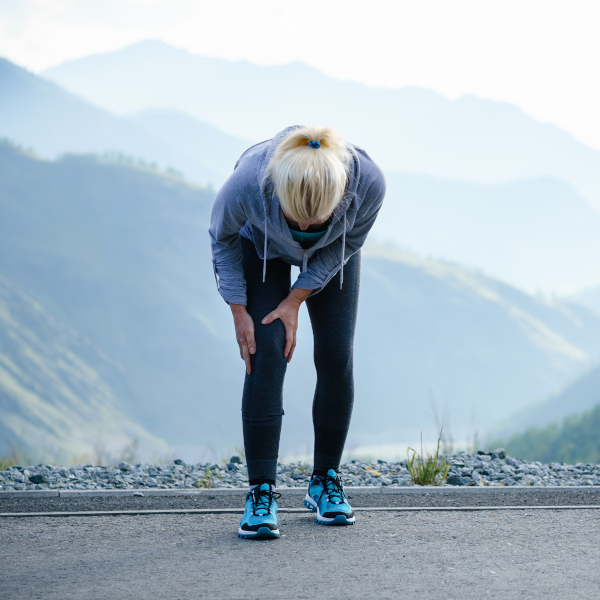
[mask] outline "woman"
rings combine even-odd
[[[294,126],[277,134],[274,138],[249,148],[240,158],[232,174],[217,195],[212,210],[210,231],[217,288],[226,302],[230,305],[241,355],[247,366],[242,405],[243,432],[250,487],[238,535],[247,538],[279,538],[275,481],[283,408],[282,392],[285,373],[295,349],[299,307],[306,300],[313,330],[317,386],[312,406],[315,437],[314,470],[304,504],[317,513],[317,522],[324,524],[354,524],[355,518],[337,474],[351,417],[353,394],[352,357],[360,274],[360,250],[379,212],[385,193],[385,176],[364,151],[350,144],[330,128]],[[300,266],[300,273],[293,286],[290,279],[291,265]]]

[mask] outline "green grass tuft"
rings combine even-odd
[[[304,475],[310,474],[312,472],[311,465],[307,462],[299,461],[298,465],[298,469],[301,474]]]
[[[441,431],[438,439],[436,451],[434,455],[430,455],[428,451],[424,457],[421,440],[421,453],[419,454],[413,449],[409,447],[407,451],[407,466],[411,479],[412,483],[420,485],[428,485],[439,486],[446,480],[450,466],[443,456],[440,458],[440,445],[442,437]],[[409,455],[412,451],[412,456]]]
[[[213,471],[208,467],[205,471],[204,477],[197,482],[197,487],[201,487],[207,489],[212,488],[213,484]]]
[[[21,447],[19,443],[15,449],[9,443],[10,451],[7,455],[0,457],[0,471],[15,466],[24,466],[32,464],[34,463],[29,453]]]

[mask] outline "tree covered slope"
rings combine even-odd
[[[169,446],[157,437],[151,435],[128,415],[108,381],[123,379],[124,375],[120,367],[105,356],[95,345],[58,319],[4,277],[0,277],[0,454],[19,449],[27,451],[37,460],[58,461],[77,456],[85,462],[117,456],[137,440],[137,454],[148,459],[152,456],[165,456]]]
[[[533,427],[540,427],[559,422],[565,418],[592,410],[600,401],[600,366],[596,366],[585,373],[556,394],[529,405],[495,426],[493,432],[497,435],[507,436],[514,433],[521,433],[526,429]]]
[[[509,454],[527,460],[535,460],[545,462],[564,462],[568,464],[585,463],[600,463],[600,457],[600,401],[593,409],[574,415],[566,417],[560,422],[547,425],[543,427],[533,427],[520,434],[515,435],[506,442],[505,446]]]

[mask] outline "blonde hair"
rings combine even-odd
[[[266,175],[271,178],[282,207],[295,221],[302,222],[314,219],[326,220],[340,202],[345,191],[352,152],[350,147],[339,133],[328,127],[305,126],[292,131],[279,143],[267,168]],[[320,142],[319,147],[309,146],[309,142]]]

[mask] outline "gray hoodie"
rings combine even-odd
[[[209,231],[211,239],[213,263],[218,290],[227,303],[246,305],[246,287],[243,270],[240,235],[254,242],[258,255],[264,261],[263,282],[266,274],[266,260],[277,258],[302,269],[292,288],[311,289],[317,294],[340,270],[340,287],[343,282],[343,264],[362,247],[382,205],[386,188],[385,178],[381,170],[363,150],[355,146],[345,195],[335,210],[326,234],[312,247],[305,249],[293,239],[270,180],[265,180],[264,172],[277,144],[296,126],[281,131],[272,139],[258,144],[246,150],[235,165],[235,170],[219,191],[213,203]]]

